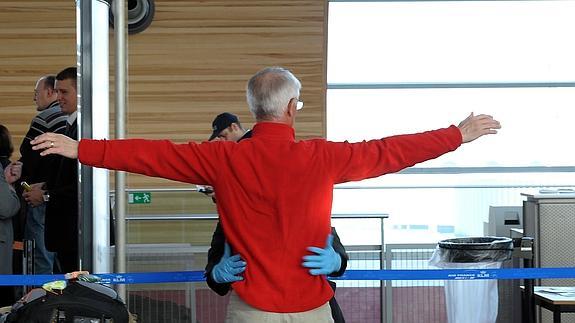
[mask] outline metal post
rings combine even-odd
[[[527,323],[531,323],[535,322],[535,316],[534,287],[534,279],[524,279],[525,291],[525,308],[524,312],[526,316],[521,320]],[[523,238],[521,242],[521,250],[524,255],[523,268],[533,268],[534,253],[533,242],[534,244],[533,238]]]
[[[391,291],[390,289],[392,285],[392,281],[385,281],[381,280],[380,283],[380,294],[381,322],[391,323],[391,306],[389,306],[391,302]],[[387,254],[384,241],[384,222],[385,218],[380,218],[381,224],[380,228],[381,232],[380,269],[391,269],[391,255]]]
[[[78,80],[77,84],[78,100],[78,130],[79,138],[107,138],[109,134],[109,121],[108,117],[109,105],[109,65],[108,60],[109,52],[108,48],[109,36],[108,20],[109,4],[103,0],[77,0],[76,4],[77,16],[77,50]],[[108,171],[85,166],[81,166],[79,170],[79,218],[78,223],[79,239],[80,269],[92,272],[109,272],[109,184]]]
[[[91,48],[92,42],[92,5],[91,0],[77,0],[77,42],[79,49],[77,55],[78,75],[77,79],[78,111],[77,123],[78,131],[78,139],[85,138],[92,138],[92,106],[91,102],[92,94],[92,84],[91,80],[92,74],[92,52]],[[78,225],[79,237],[78,241],[79,265],[78,269],[93,272],[92,267],[92,216],[92,168],[78,164],[79,175],[78,192],[80,192],[78,199],[79,210],[78,219]]]
[[[125,138],[125,118],[127,102],[126,88],[127,88],[127,49],[126,11],[125,9],[126,5],[124,0],[114,0],[114,22],[115,52],[115,131],[117,139]],[[126,205],[126,195],[125,191],[126,185],[125,176],[125,172],[119,171],[115,171],[115,193],[116,235],[115,243],[116,247],[116,272],[121,273],[126,273],[126,227],[125,223]],[[127,301],[126,294],[126,286],[121,284],[117,286],[117,291],[120,297]]]
[[[23,248],[22,252],[23,256],[23,274],[28,275],[35,275],[35,264],[34,260],[35,250],[35,240],[23,239]],[[30,286],[24,285],[22,288],[22,296],[27,294]]]
[[[514,238],[513,241],[514,246],[513,255],[514,258],[523,260],[523,268],[533,268],[534,258],[534,239],[530,237],[524,237],[520,238]],[[535,323],[535,316],[534,285],[534,279],[524,279],[524,290],[521,305],[522,308],[521,313],[521,322],[528,323]]]

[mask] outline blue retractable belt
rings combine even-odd
[[[429,270],[347,270],[343,276],[330,278],[340,280],[470,280],[493,279],[535,279],[558,278],[575,278],[575,268],[525,268],[523,269],[451,269]],[[162,283],[197,282],[205,281],[204,271],[181,271],[177,272],[124,273],[98,274],[93,275],[102,279],[102,283],[109,284],[139,284]],[[17,286],[21,285],[32,286],[38,286],[51,281],[64,280],[64,275],[0,275],[0,286]]]

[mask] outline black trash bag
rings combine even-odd
[[[469,263],[492,262],[502,262],[511,259],[513,248],[512,239],[504,237],[471,237],[467,238],[459,238],[443,240],[439,242],[434,257],[434,262],[445,263]]]

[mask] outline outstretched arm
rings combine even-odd
[[[457,149],[461,144],[473,141],[482,136],[496,133],[501,127],[500,123],[488,115],[476,115],[472,113],[457,126],[453,125],[447,128],[433,130],[418,133],[392,136],[374,140],[352,143],[344,143],[328,142],[324,149],[325,166],[334,175],[334,183],[340,183],[365,179],[396,172],[419,163],[436,158]]]
[[[115,140],[101,140],[83,139],[79,142],[58,134],[46,133],[33,140],[34,150],[42,150],[41,155],[58,154],[70,158],[77,158],[84,165],[115,170],[119,170],[195,184],[214,184],[217,176],[222,154],[226,154],[225,142],[198,143],[190,142],[186,144],[176,144],[166,140],[125,139]]]

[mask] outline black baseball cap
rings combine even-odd
[[[227,128],[233,123],[239,123],[238,117],[235,115],[227,112],[223,112],[225,113],[220,114],[213,120],[212,125],[213,132],[208,140],[210,141],[212,140],[220,134],[223,130]]]

